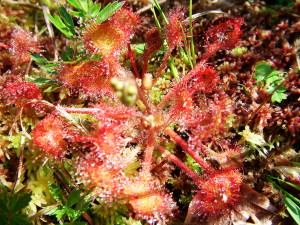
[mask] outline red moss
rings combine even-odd
[[[67,151],[68,143],[65,139],[72,139],[75,133],[70,130],[69,125],[57,116],[52,114],[48,114],[44,119],[40,121],[32,131],[33,143],[43,151],[49,155],[55,158],[63,157]]]
[[[29,52],[40,52],[40,48],[38,44],[34,39],[29,31],[24,30],[20,29],[17,29],[13,31],[11,38],[10,47],[12,54],[12,58],[14,65],[23,64],[29,62],[31,59]]]

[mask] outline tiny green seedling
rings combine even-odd
[[[282,75],[284,72],[279,71],[271,67],[270,63],[260,62],[256,65],[255,70],[256,70],[255,77],[256,81],[257,80],[258,84],[263,83],[263,89],[268,92],[271,96],[271,100],[274,104],[274,102],[279,102],[279,104],[282,100],[287,98],[285,91],[288,89],[282,85],[281,84],[285,78]]]

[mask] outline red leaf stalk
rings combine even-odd
[[[134,54],[131,48],[130,43],[127,44],[128,48],[128,52],[129,58],[131,62],[134,73],[136,78],[141,78],[141,77],[138,71],[136,63],[134,59]]]
[[[213,170],[213,168],[202,158],[198,155],[197,156],[196,152],[190,150],[187,143],[178,135],[175,131],[168,127],[168,128],[165,129],[165,131],[175,142],[181,146],[183,150],[193,158],[202,168],[208,172],[214,171]]]
[[[148,143],[144,154],[143,165],[142,170],[145,174],[149,174],[151,169],[152,155],[153,155],[155,140],[155,129],[153,128],[152,127],[149,131],[148,139]]]
[[[184,171],[185,171],[188,176],[192,178],[197,185],[200,185],[201,181],[202,180],[200,176],[193,171],[187,166],[179,159],[173,154],[159,145],[157,145],[156,148],[159,151]]]

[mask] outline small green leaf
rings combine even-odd
[[[287,197],[285,197],[284,201],[288,211],[298,225],[300,225],[300,209],[298,205],[289,198]]]
[[[91,0],[67,0],[72,6],[78,10],[80,11],[78,12],[74,11],[70,11],[69,13],[78,17],[80,17],[85,19],[94,18],[98,15],[100,11],[101,5],[100,3],[95,3]],[[87,18],[84,18],[85,16]]]
[[[61,208],[63,209],[58,209],[55,214],[55,215],[59,221],[64,215],[65,217],[66,212],[66,208]]]
[[[67,216],[69,216],[73,221],[75,219],[77,215],[77,211],[71,208],[67,208],[66,206],[66,212]]]
[[[103,9],[102,9],[96,18],[97,21],[101,23],[105,21],[111,16],[115,13],[123,6],[124,2],[112,2],[114,3],[110,3]]]
[[[60,209],[60,207],[56,207],[52,209],[45,214],[48,215],[56,215],[57,211],[61,210]]]
[[[145,49],[146,43],[142,43],[137,45],[134,47],[134,50],[139,54],[143,54]]]
[[[74,32],[73,34],[69,27],[66,26],[60,18],[56,14],[53,18],[50,14],[47,14],[47,15],[49,19],[54,25],[56,28],[60,30],[63,34],[69,38],[74,39]]]
[[[49,73],[56,74],[58,73],[53,69],[53,67],[57,67],[58,65],[57,63],[49,62],[46,58],[42,56],[37,53],[32,53],[30,54],[33,60],[44,70]]]
[[[271,97],[271,100],[273,103],[276,102],[280,103],[283,99],[287,99],[287,97],[285,93],[275,92],[274,92]]]
[[[255,78],[258,82],[259,83],[263,81],[266,77],[267,75],[271,73],[272,70],[271,67],[270,63],[259,62],[255,68],[256,72],[255,74]]]
[[[63,194],[62,196],[62,191],[58,186],[53,183],[49,183],[49,190],[53,197],[56,201],[62,201],[60,202],[64,203]]]
[[[69,11],[69,14],[77,17],[84,17],[85,14],[81,12],[73,11]]]
[[[52,92],[57,89],[61,87],[61,85],[57,84],[55,84],[51,86],[44,90],[44,92]]]
[[[286,93],[285,95],[286,88],[283,86],[278,86],[283,82],[284,78],[284,77],[278,75],[280,75],[284,73],[279,71],[271,67],[270,63],[259,62],[256,67],[255,79],[259,82],[258,83],[264,82],[264,84],[263,89],[267,91],[271,96],[271,100],[274,104],[274,102],[279,102],[279,104],[282,100],[287,98]]]
[[[47,85],[49,85],[57,83],[55,80],[45,78],[41,77],[37,77],[39,78],[36,78],[32,80],[31,81],[31,82],[36,84],[40,86]]]
[[[8,224],[13,225],[31,225],[31,224],[28,219],[27,216],[28,215],[22,214],[12,214],[9,220],[11,222]]]
[[[77,209],[77,214],[75,218],[73,219],[75,220],[80,216],[88,209],[90,204],[90,200],[89,199],[87,200],[81,199],[83,200],[79,202],[76,206],[76,207],[78,210]]]
[[[74,54],[74,50],[73,48],[69,46],[66,51],[63,51],[61,55],[62,60],[65,61],[69,61],[73,60]]]
[[[20,210],[28,205],[31,200],[31,197],[32,193],[19,193],[15,194],[13,199],[16,199],[11,205],[10,211],[12,212],[16,212],[20,211]]]
[[[83,200],[81,196],[80,195],[81,191],[74,189],[75,190],[71,190],[73,191],[69,194],[68,199],[66,203],[67,208],[68,207],[72,207],[75,204]]]
[[[64,7],[60,7],[58,8],[59,12],[59,13],[63,20],[66,25],[73,35],[77,35],[76,34],[74,27],[74,24],[72,18],[69,13],[68,13]]]
[[[83,10],[81,6],[78,2],[79,1],[73,0],[67,0],[67,2],[73,6],[75,8],[79,10]]]
[[[276,78],[274,79],[278,79],[278,75],[282,74],[282,72],[278,71],[273,68],[272,68],[270,72],[271,73],[266,74],[265,80],[266,78],[266,80],[271,78],[274,77]]]
[[[46,58],[41,56],[40,54],[36,53],[30,53],[31,56],[34,61],[39,65],[45,65],[47,61],[47,60]]]

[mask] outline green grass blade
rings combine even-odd
[[[287,197],[285,197],[284,201],[288,211],[293,218],[295,222],[299,225],[300,225],[300,208],[296,203],[292,201],[293,200]]]

